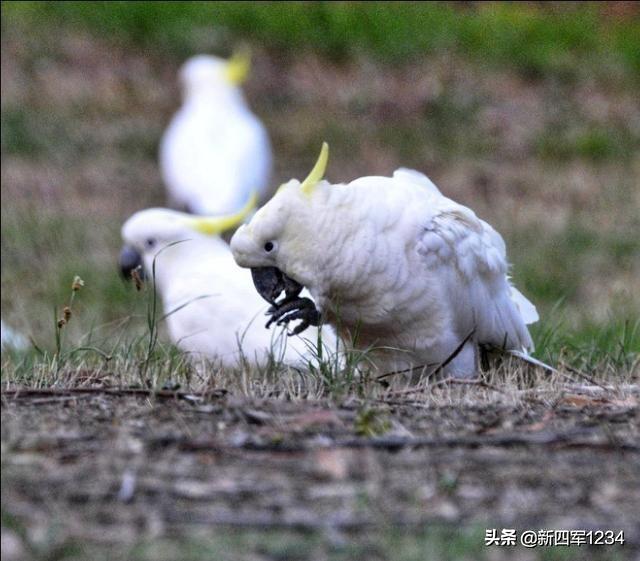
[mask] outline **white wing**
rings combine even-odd
[[[200,214],[223,214],[235,211],[245,204],[252,192],[262,193],[268,188],[271,163],[271,149],[267,134],[259,120],[244,107],[222,112],[219,108],[187,105],[177,113],[164,135],[160,149],[160,162],[163,178],[173,203],[187,207],[190,211]]]
[[[537,318],[536,308],[510,284],[507,273],[508,268],[504,242],[499,234],[487,223],[477,218],[471,210],[442,196],[427,223],[418,245],[418,250],[426,259],[427,265],[441,275],[454,310],[456,329],[462,337],[473,329],[475,341],[512,349],[531,349],[533,344],[525,324]]]

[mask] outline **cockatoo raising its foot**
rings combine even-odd
[[[390,177],[362,177],[348,184],[331,184],[323,179],[329,151],[325,143],[316,167],[302,183],[293,179],[281,187],[271,200],[255,214],[249,223],[239,228],[231,240],[232,255],[240,266],[252,269],[255,286],[265,299],[274,303],[273,318],[280,323],[301,319],[302,325],[318,323],[319,315],[336,328],[345,341],[372,350],[369,357],[382,372],[443,365],[447,374],[463,377],[475,375],[479,345],[487,345],[524,354],[534,346],[526,325],[539,319],[535,308],[509,281],[504,240],[491,226],[476,216],[473,211],[444,196],[427,177],[415,171],[400,169]],[[307,287],[321,314],[309,300],[298,296],[300,287]],[[287,295],[280,301],[275,300],[283,289]]]

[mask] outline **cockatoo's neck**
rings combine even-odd
[[[191,278],[212,267],[213,262],[227,260],[233,262],[228,244],[218,237],[212,237],[194,233],[192,238],[185,237],[185,239],[158,251],[155,255],[156,262],[155,273],[156,284],[160,292],[167,290],[172,284],[187,278]],[[145,257],[145,266],[150,276],[152,273],[154,254]]]
[[[317,294],[331,292],[340,288],[342,273],[359,266],[361,257],[354,254],[352,266],[338,257],[343,250],[356,246],[361,222],[356,216],[361,212],[367,212],[360,206],[354,206],[351,194],[346,185],[331,185],[327,184],[320,187],[322,191],[314,194],[307,207],[300,213],[296,227],[301,233],[300,238],[314,239],[314,243],[306,250],[302,258],[282,260],[288,263],[294,263],[293,269],[284,272]]]

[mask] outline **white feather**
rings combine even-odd
[[[487,223],[477,218],[472,211],[442,196],[434,210],[434,215],[425,226],[425,233],[417,248],[425,257],[430,268],[448,279],[448,291],[453,297],[450,302],[455,309],[455,321],[459,324],[458,333],[475,329],[474,338],[479,342],[507,348],[529,348],[533,345],[520,310],[512,298],[512,288],[507,277],[507,266],[504,242],[498,233]],[[442,247],[434,248],[434,240],[438,240]]]
[[[539,320],[539,315],[534,305],[519,291],[515,287],[511,286],[511,298],[518,308],[525,324],[529,325],[535,323]]]
[[[528,363],[541,368],[549,372],[557,374],[558,370],[547,364],[533,357],[525,351],[519,350],[509,350],[508,353]]]
[[[393,178],[402,181],[412,182],[424,187],[436,196],[440,196],[441,192],[437,187],[425,174],[413,169],[401,167],[394,171]]]

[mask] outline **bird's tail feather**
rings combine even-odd
[[[518,309],[525,324],[529,325],[538,321],[539,320],[539,316],[535,307],[522,293],[512,286],[510,288],[510,295],[511,299],[515,304]]]
[[[558,370],[551,366],[535,358],[530,355],[525,351],[519,350],[506,350],[505,352],[522,360],[530,364],[540,367],[549,372],[554,373],[558,373]]]

